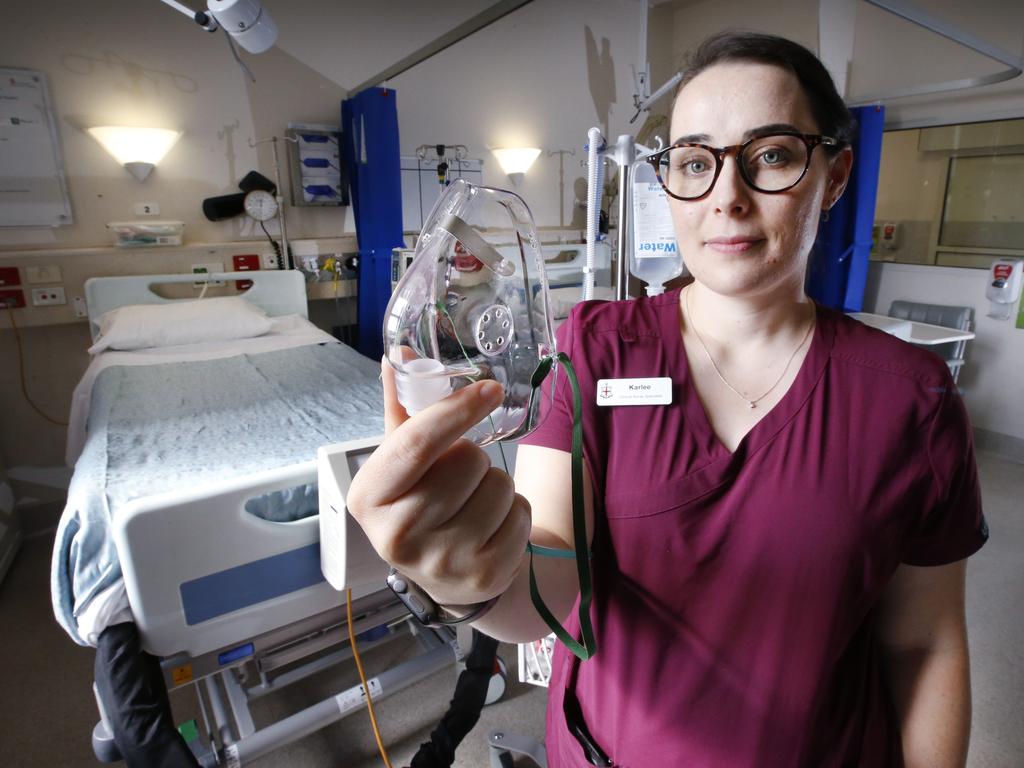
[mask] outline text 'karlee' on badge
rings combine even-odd
[[[598,406],[668,405],[672,403],[672,379],[668,377],[649,378],[598,379],[596,401]]]

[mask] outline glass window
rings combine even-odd
[[[892,131],[884,134],[876,215],[875,242],[872,259],[905,263],[986,268],[999,256],[1024,257],[1024,119]]]

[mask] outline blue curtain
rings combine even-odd
[[[383,353],[382,328],[384,314],[391,294],[391,254],[393,248],[404,246],[400,178],[400,164],[396,93],[393,89],[369,88],[341,103],[344,163],[348,169],[359,253],[358,286],[358,330],[356,348],[367,357],[379,359]]]
[[[807,280],[807,293],[821,304],[844,311],[861,311],[871,248],[880,165],[884,116],[884,106],[871,106],[851,109],[859,127],[853,143],[854,161],[850,180],[845,194],[832,209],[829,221],[822,223],[810,259]]]

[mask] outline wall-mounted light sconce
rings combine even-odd
[[[519,184],[525,175],[541,152],[540,148],[501,148],[492,150],[504,172],[510,177],[514,184]]]
[[[153,169],[160,162],[181,136],[181,132],[168,129],[108,126],[88,128],[90,133],[118,163],[122,165],[139,181],[145,180]]]

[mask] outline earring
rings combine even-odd
[[[830,209],[823,209],[820,217],[820,221],[824,223],[829,221],[830,215]]]

